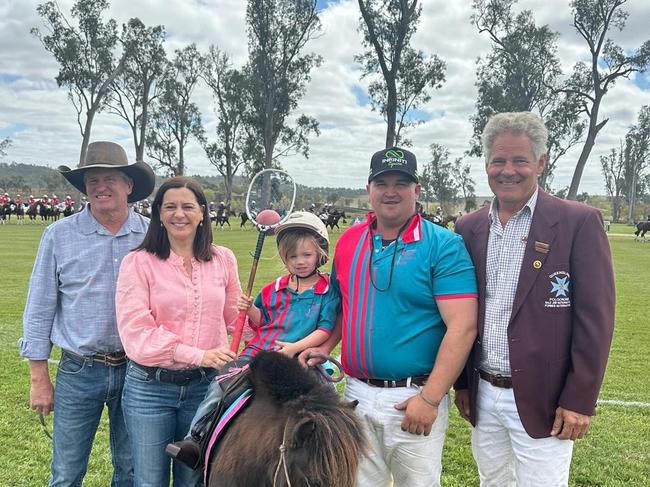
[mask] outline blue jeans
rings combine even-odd
[[[146,371],[130,361],[128,365],[123,393],[123,402],[126,424],[134,456],[135,485],[139,487],[160,487],[169,485],[171,460],[165,453],[166,445],[184,438],[194,415],[207,390],[209,383],[217,373],[203,374],[201,378],[193,381],[186,385],[178,385],[160,381],[149,377]],[[185,466],[178,462],[173,462],[174,487],[190,487],[202,485],[202,472]]]
[[[69,354],[63,351],[56,376],[54,399],[52,477],[49,485],[53,487],[70,486],[81,486],[86,472],[94,438],[105,404],[108,408],[113,470],[112,487],[129,487],[133,485],[132,457],[121,407],[121,397],[126,365],[113,367]]]

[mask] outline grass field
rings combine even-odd
[[[650,293],[650,244],[639,243],[628,237],[611,237],[617,284],[617,320],[613,347],[600,399],[644,403],[647,407],[639,406],[602,404],[587,438],[576,443],[570,481],[571,486],[650,486],[650,391],[650,377],[648,363],[650,352],[650,324],[648,320],[648,297]],[[43,226],[38,225],[19,226],[12,224],[0,226],[0,271],[3,290],[0,309],[0,436],[6,447],[0,458],[0,487],[46,486],[49,473],[50,453],[49,439],[43,434],[36,415],[28,409],[29,384],[27,363],[19,357],[16,343],[22,332],[22,312],[34,257]],[[461,487],[479,485],[469,446],[470,428],[454,411],[451,417],[443,461],[443,485]],[[100,428],[84,485],[91,487],[104,487],[110,484],[111,469],[105,417]],[[242,280],[246,281],[251,261],[250,252],[254,249],[256,234],[252,231],[233,230],[215,231],[215,241],[233,249],[238,258]],[[275,253],[275,243],[269,240],[258,270],[257,287],[282,273],[283,268]],[[610,233],[632,233],[632,227],[623,226],[610,229]]]

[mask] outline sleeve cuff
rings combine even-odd
[[[194,366],[199,367],[201,363],[203,357],[204,351],[188,345],[179,342],[173,354],[173,358],[174,362],[185,363]]]

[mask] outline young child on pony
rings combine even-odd
[[[330,287],[329,276],[317,269],[328,261],[329,239],[326,227],[317,216],[309,212],[295,212],[275,230],[279,254],[289,273],[279,277],[263,287],[253,303],[251,296],[241,295],[238,305],[239,309],[246,311],[255,335],[246,345],[237,361],[239,367],[248,362],[261,350],[276,350],[292,358],[307,348],[316,347],[325,342],[333,330],[340,305],[340,295],[337,289]],[[198,408],[191,425],[190,433],[185,440],[169,444],[166,450],[170,456],[194,468],[200,468],[202,461],[200,454],[202,443],[206,438],[211,422],[203,420],[219,403],[224,395],[219,380],[211,383],[205,398]],[[222,370],[227,372],[230,366],[226,364]]]

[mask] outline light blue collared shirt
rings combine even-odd
[[[53,344],[80,355],[120,351],[124,350],[118,334],[115,313],[115,290],[119,268],[123,257],[142,242],[148,226],[149,220],[130,209],[127,220],[116,234],[112,234],[94,218],[88,205],[82,212],[69,216],[46,228],[41,239],[32,274],[23,318],[24,334],[19,341],[20,355],[31,360],[44,360],[49,358]]]

